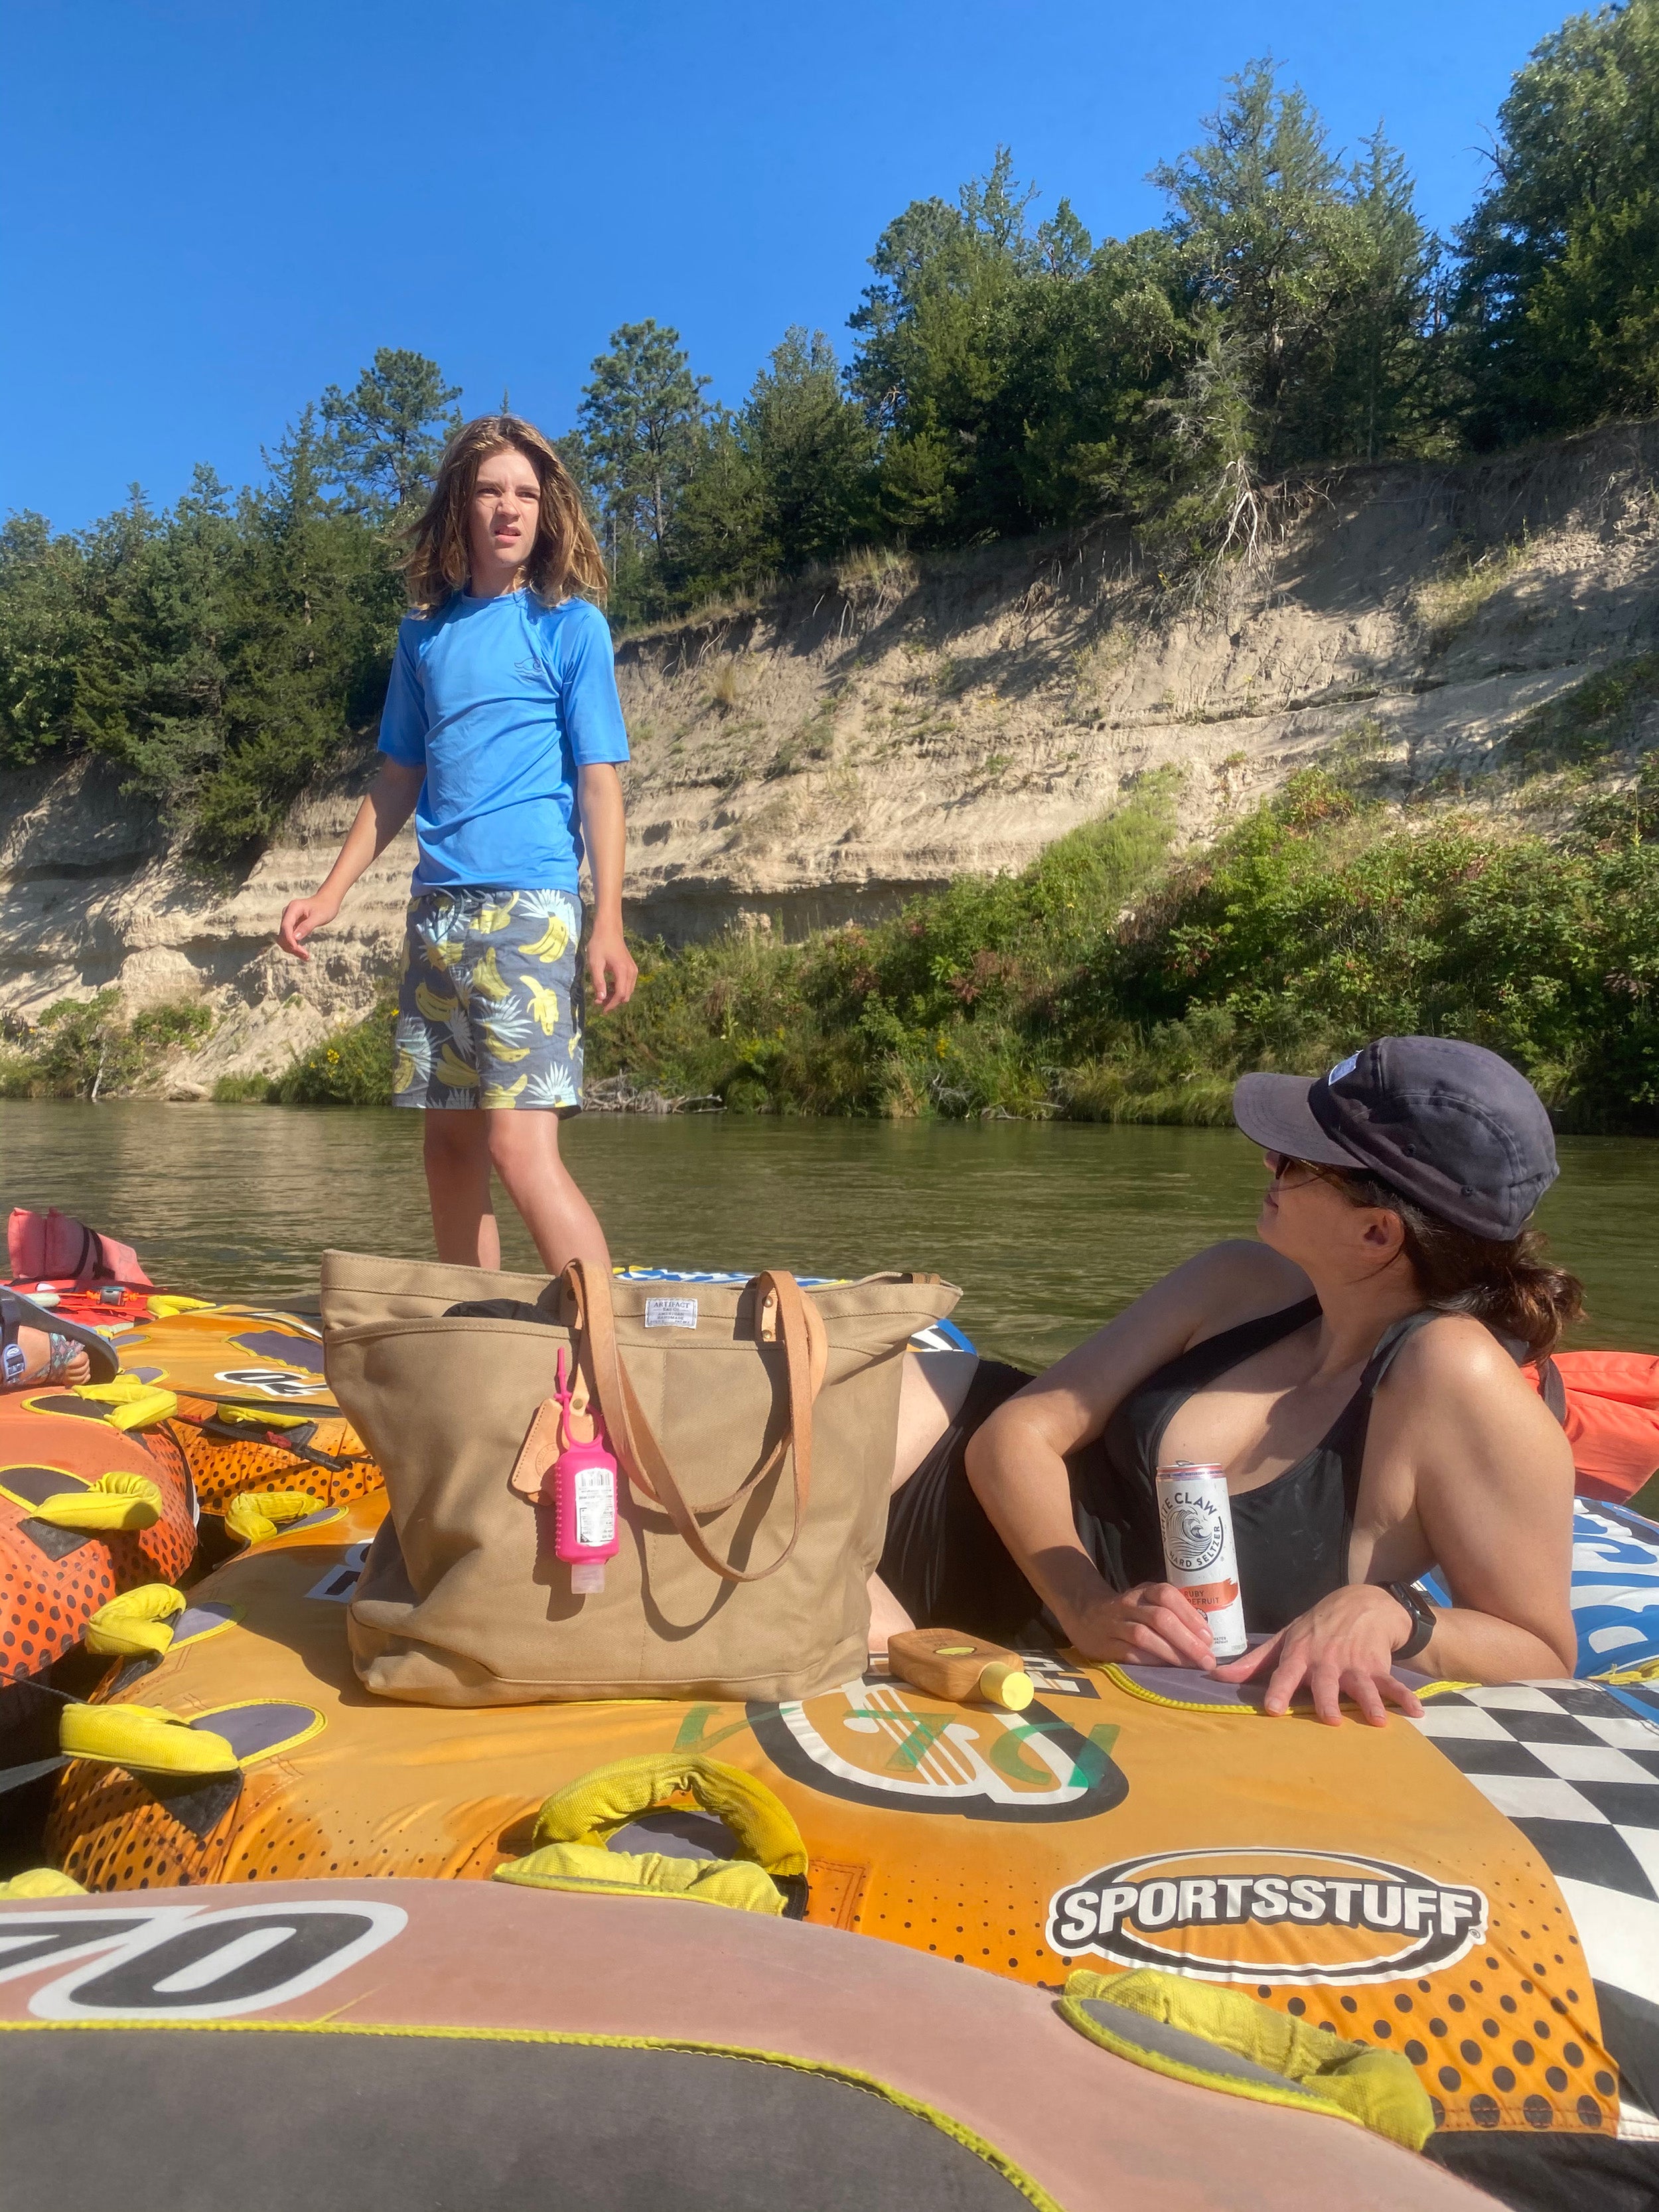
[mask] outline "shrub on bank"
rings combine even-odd
[[[1442,1032],[1489,1044],[1527,1072],[1568,1128],[1659,1127],[1659,845],[1645,783],[1628,802],[1597,801],[1593,830],[1558,846],[1465,821],[1400,822],[1323,770],[1310,770],[1210,848],[1160,869],[1170,829],[1168,787],[1150,782],[1117,815],[1060,841],[1020,876],[958,883],[877,928],[840,930],[793,946],[737,935],[677,953],[647,947],[635,1001],[588,1033],[593,1074],[624,1073],[661,1091],[714,1093],[737,1111],[1053,1115],[1080,1119],[1224,1124],[1231,1082],[1249,1067],[1318,1068],[1379,1033]]]
[[[383,1000],[364,1021],[337,1031],[296,1060],[283,1073],[268,1083],[266,1096],[271,1103],[367,1106],[387,1106],[391,1102],[394,1001]]]
[[[733,1113],[1030,1117],[1224,1125],[1236,1076],[1257,1066],[1316,1071],[1376,1034],[1423,1031],[1468,1037],[1504,1053],[1540,1087],[1562,1128],[1659,1133],[1659,811],[1653,778],[1585,802],[1577,829],[1558,845],[1461,819],[1405,820],[1368,805],[1332,773],[1310,769],[1209,848],[1170,862],[1173,787],[1149,777],[1115,814],[1058,841],[1021,874],[960,881],[878,926],[846,927],[791,944],[744,932],[672,952],[659,942],[639,945],[641,982],[630,1006],[588,1029],[588,1075],[672,1097],[717,1097]],[[390,1099],[392,1010],[387,1000],[365,1022],[319,1043],[277,1079],[229,1079],[216,1095],[307,1103],[386,1104]]]
[[[16,1042],[0,1048],[0,1097],[100,1098],[138,1090],[157,1075],[177,1050],[205,1038],[215,1024],[211,1011],[198,1002],[184,1000],[153,1005],[128,1018],[123,1010],[119,991],[110,988],[88,1000],[64,1000],[49,1006]]]

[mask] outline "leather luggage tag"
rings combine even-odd
[[[509,1475],[509,1488],[529,1503],[538,1504],[542,1499],[544,1480],[557,1461],[565,1442],[592,1441],[596,1425],[586,1419],[589,1402],[585,1382],[579,1370],[570,1406],[574,1419],[568,1439],[562,1436],[561,1407],[556,1396],[544,1401],[536,1410]]]
[[[557,1460],[561,1449],[560,1406],[556,1399],[548,1399],[538,1406],[509,1475],[509,1488],[532,1504],[540,1502],[544,1478]]]

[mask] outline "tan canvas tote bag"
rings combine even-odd
[[[961,1293],[933,1277],[890,1274],[805,1290],[780,1270],[740,1285],[617,1280],[576,1264],[554,1285],[543,1279],[329,1252],[322,1265],[326,1375],[339,1403],[385,1472],[391,1507],[349,1610],[353,1657],[366,1687],[398,1698],[457,1705],[650,1696],[771,1701],[809,1696],[858,1676],[866,1660],[868,1583],[884,1542],[903,1351],[910,1334],[949,1314]],[[618,1460],[618,1551],[599,1593],[573,1596],[569,1567],[555,1557],[553,1504],[521,1495],[556,1453],[550,1409],[560,1346],[574,1353]],[[447,1315],[452,1305],[509,1301],[546,1317]]]

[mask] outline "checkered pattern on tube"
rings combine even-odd
[[[1659,1709],[1645,1696],[1595,1683],[1563,1681],[1477,1687],[1432,1696],[1418,1726],[1489,1801],[1527,1836],[1553,1875],[1573,1917],[1595,1988],[1604,2039],[1621,2073],[1621,2135],[1659,2137],[1651,2113],[1659,2105]]]

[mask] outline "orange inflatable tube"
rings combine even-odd
[[[35,1677],[80,1642],[88,1616],[113,1596],[145,1583],[176,1582],[191,1564],[197,1541],[187,1475],[141,1440],[109,1425],[105,1406],[62,1392],[0,1398],[0,1686]],[[152,1487],[156,1510],[149,1512],[133,1482]]]
[[[164,1659],[122,1670],[103,1692],[210,1735],[228,1749],[216,1772],[162,1775],[88,1756],[66,1768],[46,1831],[49,1855],[89,1889],[420,1875],[481,1880],[528,1850],[542,1801],[617,1759],[708,1755],[756,1778],[787,1808],[807,1847],[807,1920],[1053,1990],[1073,1971],[1158,1966],[1234,1986],[1300,2021],[1406,2054],[1445,2130],[1517,2130],[1609,2137],[1618,2126],[1618,2081],[1575,1911],[1540,1851],[1498,1808],[1516,1760],[1500,1761],[1496,1797],[1438,1747],[1504,1738],[1504,1699],[1556,1701],[1540,1740],[1556,1741],[1583,1704],[1606,1747],[1621,1723],[1609,1692],[1588,1683],[1477,1693],[1446,1686],[1423,1727],[1325,1729],[1304,1715],[1270,1722],[1237,1692],[1206,1698],[1171,1670],[1132,1674],[1052,1655],[1025,1655],[1036,1695],[1020,1712],[920,1692],[878,1669],[824,1697],[783,1705],[641,1701],[459,1710],[390,1703],[362,1690],[349,1660],[345,1613],[384,1495],[328,1508],[258,1543],[198,1585]]]

